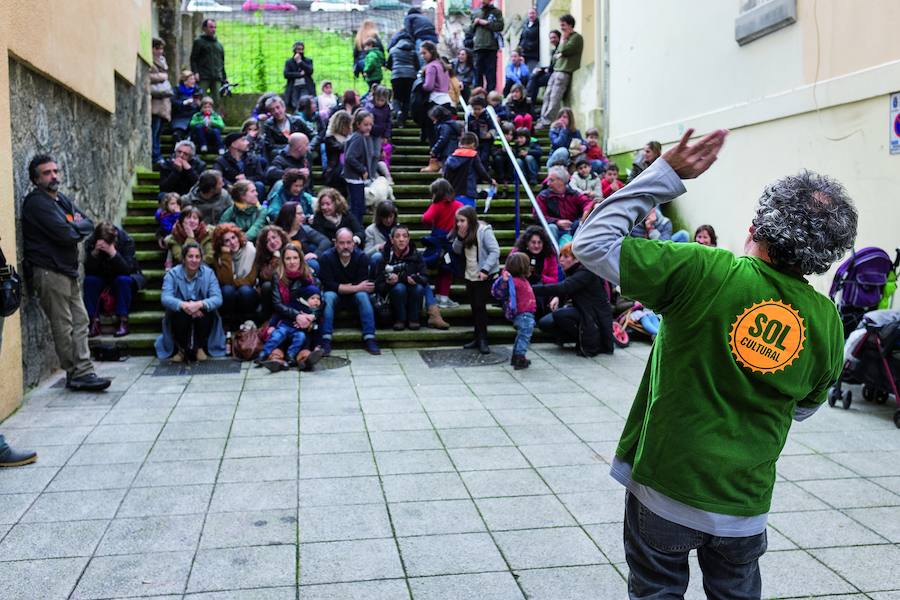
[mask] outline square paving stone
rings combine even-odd
[[[620,437],[624,428],[624,420],[618,420],[620,421],[574,424],[570,426],[575,435],[587,442],[606,442],[614,448],[616,443]]]
[[[220,548],[246,546],[258,546],[288,544],[295,544],[297,539],[297,522],[296,511],[292,509],[282,509],[284,510],[219,513],[207,515],[200,543],[200,548]]]
[[[372,449],[376,451],[425,450],[439,449],[443,447],[441,441],[433,430],[393,431],[388,432],[382,431],[370,433]]]
[[[64,491],[125,488],[131,483],[140,467],[139,463],[117,463],[119,464],[99,465],[67,466],[62,468],[47,488],[47,491]]]
[[[762,597],[767,598],[808,597],[846,593],[857,591],[851,585],[806,552],[799,551],[768,552],[760,558],[760,567],[762,574]],[[816,553],[829,551],[817,549]]]
[[[235,437],[258,436],[291,435],[296,435],[298,431],[298,422],[293,419],[274,418],[276,419],[247,419],[235,420],[231,425],[231,429],[230,436]]]
[[[833,510],[771,514],[768,522],[802,549],[886,543],[887,540],[839,511]]]
[[[231,421],[234,417],[235,410],[233,405],[221,405],[195,406],[183,404],[178,404],[171,413],[167,421],[172,422],[217,421],[223,420],[226,421]]]
[[[627,598],[627,582],[611,565],[597,565],[595,566],[578,566],[520,571],[516,573],[519,583],[525,591],[528,598],[535,600],[595,600],[601,598]]]
[[[289,419],[296,420],[300,412],[298,403],[295,399],[287,402],[278,402],[253,398],[248,394],[243,394],[233,417],[237,420],[274,418]]]
[[[460,475],[474,498],[514,496],[539,495],[548,494],[552,492],[533,469],[515,469],[508,470],[472,471],[461,473]]]
[[[96,551],[96,555],[131,554],[177,551],[193,551],[196,547],[203,524],[203,514],[188,515],[130,518],[113,520]]]
[[[118,517],[132,517],[206,513],[213,485],[191,485],[189,486],[168,486],[141,488],[132,488],[128,493],[118,513]]]
[[[583,526],[585,530],[599,547],[605,556],[607,561],[614,564],[620,563],[624,563],[626,560],[623,541],[623,525],[620,521],[619,523],[608,523]],[[769,537],[770,545],[773,539]]]
[[[445,450],[414,450],[412,451],[399,451],[379,452],[375,453],[379,468],[382,475],[414,473],[451,472],[455,470]]]
[[[526,425],[507,426],[503,429],[516,445],[543,444],[579,443],[581,441],[569,428],[562,424],[531,425]]]
[[[471,573],[506,570],[507,566],[489,534],[485,533],[458,534],[402,538],[398,540],[406,569],[409,577],[435,575]]]
[[[369,431],[399,431],[422,430],[430,430],[433,426],[427,414],[423,412],[415,412],[413,413],[405,413],[400,415],[394,414],[366,414],[365,421],[366,426]]]
[[[60,559],[35,560],[4,563],[0,569],[0,590],[2,590],[4,600],[33,600],[37,598],[44,600],[63,600],[68,598],[88,560],[87,558],[66,558]]]
[[[143,423],[141,424],[127,424],[105,425],[97,426],[85,440],[86,444],[99,443],[129,442],[144,441],[152,441],[156,439],[163,427],[162,423]]]
[[[529,496],[502,498],[483,498],[475,500],[489,528],[493,531],[519,529],[529,529],[573,525],[574,521],[564,506],[556,497],[549,495],[543,496]]]
[[[446,599],[461,600],[523,600],[523,595],[511,573],[507,572],[469,574],[419,578],[409,579],[415,600],[442,600]]]
[[[364,432],[366,429],[362,415],[351,415],[349,416],[334,416],[306,417],[301,419],[300,430],[301,434],[345,433],[352,432]]]
[[[838,479],[832,480],[802,481],[796,485],[811,493],[823,501],[837,508],[859,508],[881,506],[900,506],[900,495],[895,494],[869,481],[861,479]]]
[[[299,482],[299,505],[304,506],[321,506],[344,505],[367,504],[383,502],[384,500],[378,477],[349,477],[318,479],[304,479]]]
[[[492,428],[498,425],[489,411],[482,409],[479,410],[439,411],[429,412],[429,416],[435,428],[444,429],[473,428]]]
[[[361,504],[349,508],[345,506],[301,506],[298,513],[300,536],[301,543],[350,540],[374,538],[388,538],[392,536],[391,526],[387,510],[384,504]]]
[[[382,478],[385,496],[389,502],[462,499],[468,498],[469,495],[459,475],[455,473],[436,473],[430,474],[387,475]]]
[[[526,468],[530,466],[516,447],[508,447],[451,448],[447,451],[459,471],[490,470]]]
[[[576,424],[595,423],[608,422],[617,423],[621,422],[621,417],[607,407],[600,405],[584,406],[560,408],[553,409],[553,413],[563,422],[571,425]]]
[[[43,467],[32,465],[22,467],[13,469],[3,469],[0,473],[0,489],[5,493],[16,493],[39,492],[45,489],[54,477],[60,471],[59,467]]]
[[[97,444],[83,445],[78,448],[68,461],[68,465],[86,465],[143,462],[147,456],[153,444],[152,440],[144,442],[124,442],[108,444]]]
[[[510,565],[514,569],[525,569],[597,564],[606,563],[606,559],[594,543],[580,527],[563,527],[557,528],[496,532],[495,537],[497,543]]]
[[[372,451],[368,436],[363,432],[351,432],[349,433],[323,434],[304,434],[300,441],[300,454],[325,454],[338,453],[367,452]]]
[[[380,579],[400,578],[404,576],[395,542],[392,538],[348,541],[311,543],[301,543],[300,556],[300,584],[334,583]]]
[[[878,546],[862,546],[814,550],[810,552],[816,557],[862,591],[866,592],[898,589],[897,566],[900,561],[900,549],[892,545],[882,545]]]
[[[171,462],[183,460],[187,457],[193,460],[214,459],[221,458],[225,450],[227,439],[223,436],[218,438],[197,439],[189,440],[172,440],[162,441],[154,446],[147,459],[148,462]]]
[[[218,549],[202,549],[197,552],[187,588],[189,592],[292,585],[296,583],[296,548],[293,544],[281,546],[261,546]]]
[[[863,524],[890,541],[896,544],[900,543],[900,507],[882,507],[880,508],[852,509],[844,511],[847,515]]]
[[[281,457],[290,457],[295,456],[299,453],[298,446],[298,439],[296,435],[283,435],[281,436],[260,436],[232,437],[228,441],[224,456],[228,458],[247,458],[276,456]]]
[[[501,427],[479,427],[477,428],[438,429],[438,432],[444,444],[447,448],[465,448],[469,447],[504,446],[513,446],[512,442]]]
[[[558,497],[581,525],[622,521],[624,513],[624,504],[625,492],[624,488],[620,487],[618,489],[579,493],[561,494]]]
[[[361,415],[363,411],[360,406],[360,402],[354,398],[345,400],[330,402],[303,402],[299,407],[298,413],[302,418],[324,416],[346,416]]]
[[[577,492],[592,492],[596,491],[621,489],[621,485],[609,475],[609,465],[598,460],[594,464],[584,465],[539,467],[537,470],[553,491],[559,494]]]
[[[409,593],[405,581],[401,579],[393,579],[391,580],[383,580],[334,584],[324,584],[309,586],[301,586],[299,590],[299,599],[304,600],[409,600]]]
[[[813,495],[800,487],[795,483],[783,481],[782,482],[776,481],[774,485],[770,513],[806,511],[809,510],[822,510],[830,508],[829,506]]]
[[[533,466],[538,467],[579,465],[588,465],[605,464],[587,444],[580,443],[576,444],[548,444],[519,446],[519,449]]]
[[[296,589],[293,587],[279,587],[275,588],[258,588],[252,589],[191,593],[184,596],[184,600],[295,600],[296,596]]]
[[[855,473],[867,477],[900,476],[900,452],[852,452],[830,455],[829,458],[846,467]]]
[[[141,596],[179,593],[183,591],[191,566],[193,552],[162,553],[95,557],[88,565],[78,584],[73,595],[73,600],[83,600],[132,596]]]
[[[171,462],[148,462],[143,465],[133,485],[135,487],[175,486],[198,484],[210,484],[215,483],[220,461],[216,459],[212,460],[191,460]]]
[[[852,471],[840,465],[823,455],[810,454],[782,456],[778,461],[776,467],[777,474],[790,481],[800,481],[822,479],[831,479],[856,477]]]
[[[34,448],[44,446],[81,444],[88,435],[93,431],[94,427],[62,427],[58,428],[32,428],[15,430],[15,435],[7,436],[10,443],[15,443],[15,447]]]
[[[536,425],[540,426],[547,425],[559,425],[560,421],[551,411],[545,408],[537,409],[514,409],[492,410],[492,413],[501,426],[507,427],[516,426]]]
[[[115,490],[100,490],[46,493],[41,495],[21,518],[22,522],[76,521],[92,519],[111,519],[115,514],[127,490],[123,489]]]
[[[262,510],[289,509],[296,508],[298,502],[297,497],[297,481],[279,481],[269,482],[216,484],[209,510],[210,513],[227,512],[242,512]]]
[[[196,421],[194,422],[187,422],[167,423],[160,434],[159,443],[168,442],[172,440],[195,440],[211,438],[224,438],[228,436],[232,423],[229,421]]]
[[[128,408],[123,403],[124,397],[114,409],[110,410],[103,419],[102,424],[106,425],[119,424],[142,423],[164,423],[168,418],[171,411],[171,407],[158,407]]]
[[[224,459],[219,470],[218,482],[225,483],[231,483],[265,481],[294,480],[297,476],[297,463],[293,457],[258,457],[253,458]]]
[[[5,561],[84,556],[90,556],[107,526],[108,520],[96,520],[92,521],[75,521],[44,523],[20,523],[12,528],[0,544],[0,556]],[[0,566],[0,570],[6,567]]]
[[[368,452],[356,453],[328,454],[304,455],[299,457],[299,479],[337,477],[371,476],[377,473],[372,453]]]
[[[446,500],[396,503],[390,505],[391,516],[397,536],[429,535],[455,533],[462,533],[484,531],[486,528],[473,502],[468,499],[463,500]]]

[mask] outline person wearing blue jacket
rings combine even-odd
[[[513,85],[518,84],[527,86],[528,78],[530,73],[528,67],[525,63],[523,58],[518,51],[514,50],[510,54],[510,60],[505,69],[505,81],[503,95],[508,95]]]

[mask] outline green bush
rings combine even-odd
[[[334,92],[340,96],[345,89],[354,89],[362,93],[366,90],[364,79],[354,79],[352,70],[353,40],[351,35],[332,32],[223,20],[218,21],[217,36],[225,48],[226,70],[229,81],[241,84],[234,90],[239,93],[263,93],[269,91],[282,92],[286,82],[282,75],[284,62],[291,56],[291,49],[294,41],[303,41],[305,45],[305,54],[314,61],[314,79],[318,84],[323,80],[332,80]]]

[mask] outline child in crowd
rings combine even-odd
[[[547,165],[548,168],[556,165],[566,166],[570,157],[570,149],[573,145],[573,141],[576,141],[583,146],[583,138],[580,131],[576,128],[574,113],[570,108],[562,108],[559,112],[557,120],[553,123],[549,132],[549,136],[551,141],[551,151]]]
[[[503,95],[496,91],[493,91],[488,94],[487,99],[488,104],[493,107],[499,121],[504,121],[511,120],[510,114],[507,107],[503,103]],[[489,114],[488,117],[490,119]]]
[[[467,120],[466,130],[475,134],[478,139],[478,155],[484,165],[489,164],[490,156],[490,152],[493,145],[493,125],[489,115],[486,111],[487,102],[484,96],[475,96],[471,98],[470,104],[472,111]]]
[[[535,314],[537,310],[536,299],[530,283],[527,278],[531,267],[529,259],[525,253],[510,253],[500,277],[492,285],[492,295],[503,302],[505,315],[513,324],[517,332],[513,347],[513,353],[510,364],[517,370],[528,368],[530,363],[526,356],[535,325]]]
[[[586,131],[586,145],[585,156],[590,162],[591,168],[594,174],[599,175],[605,172],[608,160],[603,153],[600,143],[600,138],[599,131],[595,128],[591,128]]]
[[[496,186],[496,181],[490,177],[476,150],[477,138],[473,132],[465,132],[460,139],[459,146],[447,160],[443,170],[443,177],[449,181],[455,191],[455,198],[465,205],[475,207],[477,195],[476,183],[478,178],[482,181],[489,181]]]
[[[514,169],[503,145],[501,138],[497,137],[494,142],[491,152],[491,164],[493,171],[494,177],[498,182],[505,183],[509,183],[513,181]],[[515,129],[512,123],[504,120],[501,124],[501,131],[508,144],[512,146],[514,142],[514,133]]]
[[[576,171],[572,176],[570,180],[570,185],[575,189],[589,196],[595,200],[601,199],[602,195],[602,190],[601,179],[592,171],[590,162],[586,157],[580,156],[576,161]]]
[[[377,165],[380,155],[380,149],[376,145],[376,140],[370,135],[373,127],[373,118],[371,113],[364,109],[360,109],[354,114],[353,121],[354,132],[347,140],[344,152],[344,177],[347,185],[350,205],[350,211],[359,223],[363,223],[363,218],[366,211],[365,196],[365,188],[377,175]]]
[[[381,149],[385,164],[389,167],[392,152],[391,139],[392,135],[391,94],[391,89],[381,85],[376,85],[373,89],[371,96],[364,106],[373,116],[373,127],[370,135],[375,139],[375,147]]]
[[[261,162],[265,163],[264,141],[260,133],[259,123],[257,119],[251,117],[243,122],[241,130],[244,135],[249,142],[248,152],[256,155]],[[266,168],[264,163],[263,169]]]
[[[514,134],[514,140],[513,151],[519,165],[529,184],[535,184],[537,181],[537,177],[542,150],[539,143],[536,138],[532,137],[530,129],[524,126],[517,129]]]
[[[533,128],[533,117],[534,109],[531,101],[527,98],[525,87],[520,84],[516,84],[511,87],[510,92],[506,99],[506,106],[514,125],[517,129],[523,127],[527,128],[530,132]]]
[[[321,83],[321,92],[316,98],[318,109],[318,115],[323,127],[327,126],[330,117],[333,111],[338,104],[338,97],[333,91],[333,86],[331,81],[326,80]]]
[[[462,127],[460,123],[452,119],[452,113],[446,107],[438,105],[433,107],[429,110],[428,115],[433,124],[435,140],[430,152],[429,165],[420,169],[420,172],[439,172],[450,155],[456,150]]]
[[[316,323],[322,301],[320,290],[315,286],[312,274],[308,266],[304,261],[300,250],[295,245],[288,245],[282,251],[282,263],[277,283],[272,292],[272,303],[277,323],[260,353],[257,361],[271,371],[276,372],[295,364],[300,370],[311,370],[322,355],[321,349],[317,349],[303,359],[299,356],[309,337],[310,345],[315,347],[315,340],[311,339],[317,329]],[[272,356],[273,351],[287,341],[288,345],[284,360]],[[313,316],[311,320],[303,315]]]
[[[440,57],[448,76],[448,95],[454,108],[458,108],[460,105],[460,98],[462,97],[463,85],[449,60],[444,57]]]
[[[455,193],[453,186],[446,179],[440,178],[431,183],[432,203],[422,216],[422,222],[433,228],[430,235],[423,240],[423,244],[430,249],[425,252],[425,262],[437,265],[438,273],[435,283],[435,296],[438,308],[454,308],[460,305],[449,298],[453,275],[452,257],[448,234],[454,230],[456,213],[465,205],[454,199]]]
[[[694,236],[694,241],[702,245],[713,247],[717,247],[717,237],[714,229],[711,225],[705,224],[698,227]]]
[[[166,248],[165,238],[171,234],[173,227],[178,219],[182,209],[182,204],[180,195],[174,192],[170,192],[163,195],[159,201],[159,206],[155,213],[155,218],[159,226],[156,235],[157,242],[161,250]]]
[[[222,132],[225,126],[222,116],[214,111],[214,102],[212,98],[207,96],[200,101],[200,111],[193,115],[190,122],[190,128],[193,134],[200,153],[205,154],[211,150],[221,155],[225,152],[222,139]]]
[[[309,149],[318,153],[318,146],[322,136],[321,135],[323,128],[316,110],[315,97],[310,95],[305,95],[300,97],[295,114],[308,129],[314,134],[309,141]]]
[[[364,48],[366,52],[364,62],[363,70],[365,80],[371,90],[372,86],[376,84],[380,84],[383,78],[383,73],[382,69],[385,64],[385,57],[383,49],[379,47],[378,41],[374,38],[368,38],[364,44]]]
[[[619,178],[619,167],[614,163],[610,162],[607,166],[601,184],[602,197],[607,198],[615,192],[622,188],[624,185]]]
[[[490,349],[487,342],[487,304],[490,297],[491,281],[499,270],[500,247],[494,234],[491,225],[480,221],[474,207],[466,206],[457,211],[454,230],[451,235],[453,253],[460,257],[467,294],[474,322],[474,340],[464,345],[465,349],[478,349],[481,354],[490,354]]]

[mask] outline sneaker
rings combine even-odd
[[[185,357],[183,353],[179,351],[171,357],[169,358],[169,362],[172,363],[180,363],[185,362]]]
[[[208,146],[206,145],[201,145],[199,149],[199,153],[202,154],[208,153]]]
[[[222,156],[225,154],[225,150],[224,148],[220,148],[218,151],[218,153],[221,157]]]
[[[29,451],[21,452],[15,450],[7,445],[5,450],[0,453],[0,468],[7,467],[16,467],[34,463],[37,459],[37,453]]]
[[[374,337],[364,340],[364,347],[366,351],[370,354],[375,355],[380,355],[381,351]]]
[[[110,379],[98,377],[94,372],[80,377],[74,377],[67,380],[66,387],[74,391],[99,391],[104,390],[112,384]]]
[[[393,330],[396,331],[403,331],[405,328],[405,324],[402,322],[398,321],[393,324]]]
[[[437,301],[437,306],[442,309],[447,308],[456,308],[460,306],[460,304],[454,301],[448,297],[443,297]]]
[[[329,338],[327,338],[322,340],[320,348],[323,356],[330,356],[332,349],[332,340]]]

